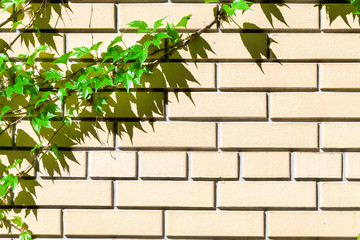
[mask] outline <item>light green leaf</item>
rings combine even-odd
[[[7,111],[10,111],[12,109],[10,107],[5,105],[2,109],[0,113],[0,121],[1,119]]]
[[[95,44],[90,47],[90,51],[94,51],[92,50],[97,51],[98,51],[98,49],[103,42],[99,42]]]
[[[159,27],[163,25],[162,23],[163,21],[166,17],[163,18],[158,20],[154,22],[153,26],[153,30],[150,32],[152,33],[156,32]]]
[[[68,61],[68,60],[73,53],[71,50],[70,52],[62,55],[56,60],[52,62],[53,65],[58,64],[64,64],[66,65]]]
[[[134,28],[138,28],[138,33],[147,32],[149,32],[148,28],[148,24],[146,22],[138,20],[134,20],[136,21],[133,21],[127,24],[129,26]]]
[[[176,27],[183,27],[187,28],[187,24],[189,20],[192,16],[192,14],[190,14],[190,15],[182,17],[182,18],[179,22],[179,23],[174,26]]]
[[[167,24],[166,31],[168,35],[169,35],[172,42],[175,43],[179,40],[179,35],[178,31],[176,31],[172,25],[168,23]]]
[[[219,2],[219,0],[204,0],[205,3],[215,3]]]
[[[67,91],[66,88],[59,88],[58,92],[58,96],[60,101],[63,102],[65,96],[69,96],[67,95]]]

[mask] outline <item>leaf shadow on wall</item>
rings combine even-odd
[[[345,4],[327,4],[325,3],[320,5],[321,8],[325,8],[326,16],[329,21],[329,26],[331,26],[336,19],[340,18],[347,26],[351,28],[349,21],[351,21],[355,23],[360,24],[360,19],[358,15],[353,14],[353,13],[356,9],[354,6],[347,1],[344,1]]]

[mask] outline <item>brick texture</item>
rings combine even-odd
[[[162,55],[171,50],[171,39],[162,40],[158,53],[148,56],[147,63],[163,56],[162,62],[143,75],[139,85],[131,86],[129,92],[122,88],[114,90],[110,88],[96,93],[107,100],[103,115],[94,112],[92,98],[82,102],[73,94],[58,106],[65,112],[50,124],[55,127],[61,126],[62,117],[70,115],[70,108],[77,106],[71,127],[64,126],[51,143],[56,143],[61,157],[49,151],[35,161],[29,151],[42,140],[44,147],[54,134],[54,129],[42,128],[41,139],[31,125],[31,118],[16,123],[25,114],[6,114],[0,125],[0,177],[35,166],[21,179],[14,195],[3,204],[10,217],[17,214],[23,217],[37,240],[166,239],[252,239],[256,240],[315,239],[333,240],[356,239],[360,231],[360,22],[349,1],[289,0],[271,2],[255,0],[249,11],[238,11],[232,20],[218,22],[190,43],[167,56]],[[217,2],[206,4],[201,0],[71,0],[64,5],[57,1],[51,1],[42,16],[35,22],[41,33],[38,39],[35,29],[30,29],[12,47],[9,57],[32,52],[37,45],[50,44],[49,54],[40,53],[35,64],[41,72],[43,68],[56,69],[51,61],[79,46],[89,47],[100,41],[99,53],[105,51],[112,40],[122,34],[124,43],[118,43],[124,47],[143,43],[145,34],[127,25],[131,21],[144,20],[151,29],[156,20],[166,17],[158,30],[165,32],[166,22],[176,25],[182,17],[192,14],[187,28],[177,27],[181,36],[186,37],[213,21],[215,12],[219,10]],[[81,59],[70,58],[71,64],[59,64],[58,69],[74,72],[93,62],[88,54]],[[9,99],[0,95],[0,113],[6,103],[13,109],[27,108],[27,98],[20,96]],[[0,51],[17,36],[18,31],[11,31],[11,24],[4,24],[0,30]],[[0,239],[14,240],[19,238],[16,228],[8,231],[0,220]],[[23,159],[18,168],[6,169],[6,164],[13,163],[18,159]],[[10,10],[0,13],[0,24],[10,16]],[[16,19],[28,23],[31,19],[20,12]],[[39,7],[40,1],[35,1],[32,11]],[[52,88],[53,96],[57,96],[57,90]],[[6,124],[13,124],[3,132]],[[5,72],[1,81],[7,81]],[[98,54],[99,62],[104,55]],[[42,86],[41,91],[50,90]]]

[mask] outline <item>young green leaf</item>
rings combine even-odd
[[[81,58],[82,56],[86,54],[90,54],[90,49],[84,46],[80,47],[74,48],[75,51],[74,52],[72,55],[76,55],[77,58]]]
[[[51,79],[53,79],[53,82],[55,82],[61,79],[63,76],[62,72],[61,72],[58,70],[54,69],[50,69],[49,71],[42,73],[46,76],[45,81],[47,81]]]
[[[153,30],[150,32],[152,33],[156,32],[159,27],[163,25],[162,23],[163,21],[166,17],[163,18],[158,20],[154,22],[153,26]]]
[[[94,51],[92,50],[97,51],[98,51],[98,49],[103,42],[99,42],[95,44],[90,47],[90,51]]]
[[[15,21],[17,22],[13,22],[11,26],[11,30],[13,30],[17,28],[21,23],[22,25],[22,21]]]
[[[187,24],[189,20],[192,16],[192,14],[190,14],[190,15],[182,17],[182,18],[179,22],[179,23],[174,26],[176,27],[183,27],[187,28]]]
[[[60,155],[58,149],[57,144],[53,144],[52,147],[51,151],[55,154],[57,160],[58,159],[60,158]]]
[[[180,36],[179,35],[178,31],[176,31],[172,25],[168,23],[167,24],[166,31],[168,35],[169,35],[172,42],[175,43],[178,41]]]
[[[11,218],[11,222],[12,222],[18,226],[19,227],[21,227],[24,223],[24,222],[21,217],[17,216],[15,216],[12,220]]]
[[[20,239],[18,240],[32,240],[32,239],[31,235],[29,231],[23,231],[25,232],[21,232],[19,236]]]
[[[231,3],[231,7],[238,10],[246,10],[251,9],[249,5],[249,4],[253,3],[245,0],[235,0]]]
[[[360,0],[350,0],[350,3],[355,7],[355,11],[352,13],[356,14],[360,14]]]
[[[136,21],[133,21],[127,24],[129,26],[134,28],[138,28],[138,33],[149,32],[148,28],[148,24],[146,22],[138,20],[134,20]]]
[[[69,96],[67,95],[67,91],[66,88],[59,88],[58,92],[58,96],[60,101],[63,102],[65,96]]]
[[[98,97],[94,102],[95,111],[98,113],[102,113],[104,112],[103,109],[103,105],[107,104],[106,100],[104,99],[106,98]]]
[[[5,113],[11,110],[12,109],[8,106],[6,105],[1,109],[0,116],[0,121],[1,119],[4,115]]]
[[[68,61],[68,60],[73,53],[72,51],[71,51],[67,53],[62,55],[56,60],[52,62],[53,65],[58,64],[64,64],[66,65]]]

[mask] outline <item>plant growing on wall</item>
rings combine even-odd
[[[0,54],[0,95],[1,99],[0,112],[1,127],[0,135],[6,135],[12,127],[21,122],[27,120],[40,137],[47,140],[37,142],[30,151],[33,160],[25,169],[21,167],[23,160],[19,158],[5,166],[5,174],[0,181],[0,195],[2,204],[7,204],[11,202],[11,194],[15,193],[20,180],[24,177],[41,161],[43,156],[51,154],[57,159],[62,158],[55,140],[61,129],[73,126],[77,108],[84,102],[91,105],[96,113],[100,115],[104,113],[104,106],[109,104],[107,97],[103,96],[103,92],[124,88],[129,92],[134,85],[141,85],[141,77],[145,74],[151,74],[152,70],[164,59],[175,52],[187,46],[204,32],[216,24],[225,21],[231,21],[237,10],[249,10],[252,3],[244,0],[236,0],[229,4],[216,4],[214,20],[202,28],[190,34],[180,34],[178,28],[187,29],[187,24],[192,15],[184,16],[177,24],[165,23],[167,19],[161,18],[151,25],[139,20],[128,23],[129,27],[136,29],[143,39],[138,43],[127,47],[121,34],[113,39],[102,53],[99,49],[105,44],[101,42],[96,43],[91,46],[80,46],[50,62],[48,69],[38,64],[38,56],[49,56],[52,46],[45,43],[34,48],[31,53],[21,54],[16,57],[10,57],[11,48],[27,31],[33,31],[35,36],[40,39],[43,34],[35,23],[49,4],[44,0],[39,7],[34,9],[30,1],[22,0],[1,0],[0,4],[3,10],[12,13],[10,17],[0,24],[0,28],[11,23],[11,29],[19,32],[17,36],[5,45]],[[26,224],[20,216],[11,216],[6,210],[0,210],[1,226],[9,229],[14,228],[18,230],[20,239],[25,240],[31,239],[31,232]],[[62,106],[65,101],[72,97],[80,100],[75,103],[67,105],[66,114]],[[350,0],[356,9],[355,14],[360,13],[360,0]],[[14,102],[19,98],[24,102],[19,106]],[[21,20],[20,16],[28,16],[28,21]],[[205,0],[206,3],[217,2],[219,0]],[[159,29],[164,26],[164,30]]]

